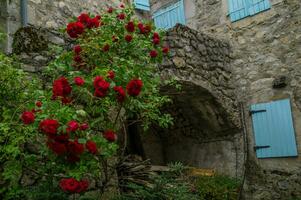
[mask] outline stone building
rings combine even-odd
[[[245,180],[245,199],[293,199],[301,196],[301,160],[298,154],[301,150],[301,100],[300,96],[301,70],[301,4],[299,0],[184,0],[177,1],[169,0],[151,0],[151,13],[157,26],[166,29],[173,27],[177,23],[181,23],[194,30],[179,26],[170,30],[167,40],[170,44],[173,57],[165,62],[164,70],[177,76],[179,80],[184,80],[189,84],[193,84],[183,96],[175,97],[175,103],[178,107],[176,115],[179,122],[167,138],[160,136],[151,138],[152,143],[146,146],[156,145],[162,148],[161,159],[157,162],[182,160],[187,163],[201,167],[213,168],[222,173],[236,175],[241,179]],[[225,127],[213,124],[225,119],[234,119],[233,126],[226,120]],[[156,157],[153,152],[146,150],[146,154]],[[179,134],[189,138],[190,142],[182,138]],[[224,62],[219,61],[218,57],[223,57]],[[215,117],[206,113],[216,113]],[[211,127],[223,127],[218,130]],[[195,130],[195,125],[201,130]],[[218,109],[225,109],[221,113]],[[221,102],[216,105],[214,101]],[[185,115],[193,116],[191,119]],[[180,138],[177,142],[173,140]]]
[[[154,127],[150,134],[142,137],[142,155],[152,159],[154,164],[165,164],[178,161],[197,167],[214,169],[219,173],[236,177],[244,182],[244,199],[281,199],[286,200],[301,197],[301,159],[298,155],[301,151],[301,4],[299,0],[139,0],[144,9],[137,9],[137,14],[141,17],[152,17],[158,28],[168,29],[165,41],[171,47],[171,56],[162,63],[162,76],[175,76],[183,86],[181,92],[162,87],[162,92],[172,94],[174,104],[166,109],[175,117],[175,125],[168,130],[164,130]],[[49,30],[54,30],[65,25],[69,18],[84,11],[96,11],[101,7],[120,4],[119,0],[105,1],[85,0],[69,1],[53,1],[27,0],[27,18],[22,9],[22,0],[0,1],[0,27],[8,36],[7,42],[0,47],[12,52],[13,34],[25,23]],[[33,54],[21,54],[21,58],[26,60],[25,67],[28,71],[36,71],[39,65],[47,63],[47,55],[40,51]],[[46,30],[47,41],[61,45],[66,43],[65,39]]]

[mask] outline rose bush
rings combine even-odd
[[[67,34],[74,39],[74,46],[72,51],[64,52],[49,66],[45,74],[51,82],[48,90],[28,104],[21,116],[25,128],[31,127],[31,129],[36,131],[36,139],[39,146],[39,155],[24,156],[24,165],[40,176],[44,176],[64,192],[68,194],[83,193],[88,190],[91,181],[96,181],[96,184],[105,187],[108,180],[107,159],[116,154],[118,147],[117,138],[125,138],[126,132],[126,120],[135,118],[135,122],[140,122],[145,131],[152,123],[156,122],[163,127],[167,127],[172,121],[170,115],[162,113],[160,109],[164,104],[170,102],[169,98],[160,94],[159,90],[162,85],[157,66],[162,60],[163,56],[168,54],[168,47],[162,43],[162,33],[156,32],[151,23],[138,20],[133,15],[133,8],[124,6],[120,9],[114,8],[108,9],[100,15],[91,15],[87,13],[83,13],[67,25],[66,30]],[[43,162],[43,168],[40,167]]]

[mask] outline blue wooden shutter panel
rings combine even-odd
[[[271,6],[269,0],[228,0],[229,11],[229,15],[232,22],[237,21],[246,17],[251,16],[263,11],[270,9]]]
[[[157,28],[166,29],[171,28],[177,24],[178,23],[185,24],[185,19],[184,4],[183,0],[180,0],[174,4],[170,5],[155,12],[153,16],[154,22]]]
[[[149,0],[135,0],[134,2],[136,10],[137,9],[143,10],[150,11],[150,7]]]
[[[256,104],[251,106],[252,120],[256,146],[259,147],[256,151],[257,158],[287,157],[298,156],[293,123],[290,102],[289,98],[284,100],[274,101],[275,102]]]

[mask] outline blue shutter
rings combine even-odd
[[[177,24],[178,23],[185,24],[185,19],[184,4],[183,0],[181,0],[176,3],[169,6],[161,9],[155,12],[153,16],[154,22],[157,28],[159,28],[166,29],[171,28]]]
[[[254,15],[260,12],[270,9],[271,7],[269,0],[248,0],[249,2],[249,11],[250,15]]]
[[[247,5],[248,1],[247,3],[248,0],[228,0],[229,12],[230,18],[232,22],[239,20],[248,16],[249,14]]]
[[[255,143],[257,148],[256,153],[258,158],[284,157],[290,157],[297,156],[297,150],[294,130],[291,110],[290,101],[289,99],[283,99],[285,100],[273,101],[275,102],[256,104],[251,106],[252,119],[255,138]],[[259,148],[264,147],[266,148]]]
[[[137,9],[143,10],[150,11],[150,7],[149,0],[135,0],[134,2],[136,10]]]

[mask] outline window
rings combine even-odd
[[[263,11],[270,9],[271,6],[269,0],[228,0],[230,18],[232,22],[242,19],[246,17],[251,16]]]
[[[166,29],[171,28],[177,24],[178,23],[185,24],[184,1],[183,3],[183,0],[181,0],[177,2],[164,8],[162,8],[155,12],[153,15],[154,22],[157,28]]]
[[[250,114],[252,115],[253,128],[255,137],[255,145],[254,149],[258,158],[285,157],[290,157],[297,156],[297,150],[294,130],[291,110],[290,101],[289,99],[285,99],[267,103],[256,104],[251,106]]]
[[[150,7],[149,0],[134,0],[134,4],[136,9],[144,10],[146,11],[150,11]]]

